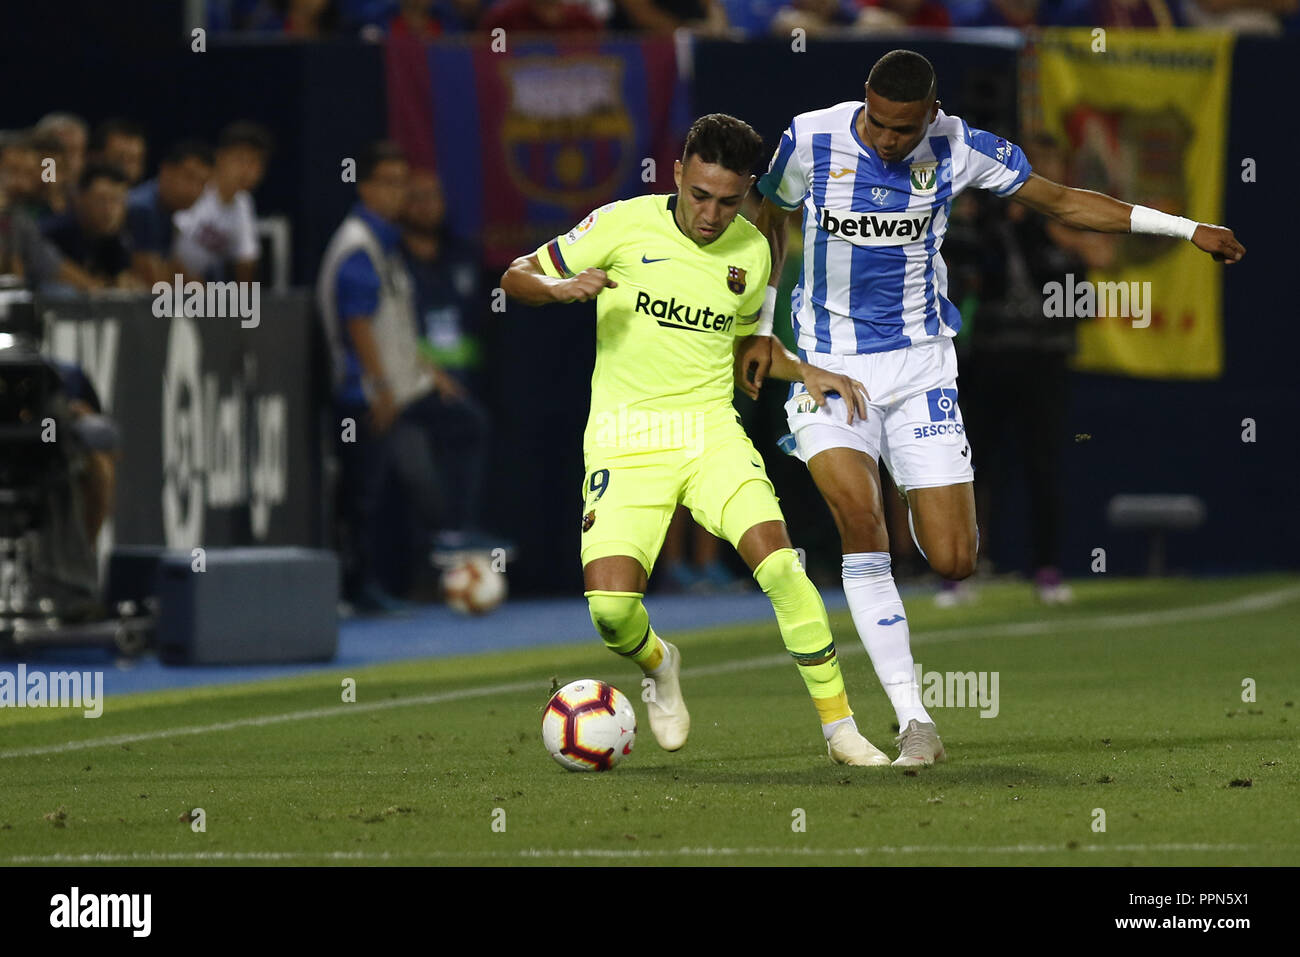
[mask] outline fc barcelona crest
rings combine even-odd
[[[727,285],[729,290],[735,294],[740,295],[744,293],[746,288],[746,270],[742,268],[729,265],[728,270]]]
[[[636,133],[623,90],[624,61],[618,57],[598,54],[554,56],[528,55],[502,59],[491,82],[504,84],[510,92],[510,103],[501,122],[501,136],[507,171],[515,187],[528,199],[571,208],[584,207],[609,198],[633,161]]]

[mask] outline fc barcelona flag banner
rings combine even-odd
[[[415,165],[437,169],[444,183],[449,227],[455,234],[480,239],[488,266],[500,267],[570,229],[592,209],[614,200],[654,192],[673,192],[673,161],[678,157],[689,120],[686,91],[672,40],[601,40],[571,37],[517,41],[512,37],[505,51],[494,50],[491,42],[425,45],[406,39],[390,39],[386,52],[390,132]]]
[[[1036,126],[1067,146],[1070,185],[1102,191],[1127,201],[1206,223],[1221,223],[1232,36],[1218,33],[1064,29],[1044,30],[1030,68],[1038,88]],[[1088,282],[1068,283],[1082,299],[1064,313],[1081,319],[1076,369],[1149,378],[1212,379],[1222,374],[1222,266],[1186,241],[1175,237],[1114,235],[1112,265],[1089,272]]]

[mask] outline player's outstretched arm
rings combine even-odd
[[[586,301],[594,298],[606,287],[615,288],[618,284],[607,276],[603,269],[589,268],[568,279],[559,279],[545,275],[535,253],[516,259],[502,276],[501,287],[509,297],[528,305],[542,305],[560,302]]]
[[[1072,227],[1110,233],[1135,233],[1173,236],[1188,239],[1219,262],[1235,263],[1244,256],[1246,250],[1227,227],[1199,223],[1142,206],[1130,205],[1100,192],[1066,187],[1034,173],[1011,198]]]

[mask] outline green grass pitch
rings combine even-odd
[[[1300,785],[1300,577],[1275,575],[1217,580],[1093,580],[1076,585],[1077,603],[1063,610],[1038,607],[1027,585],[989,584],[974,605],[940,611],[925,596],[908,599],[915,657],[927,672],[998,672],[999,714],[983,719],[977,707],[934,709],[950,762],[917,772],[833,766],[827,759],[813,710],[773,622],[677,634],[693,726],[689,744],[675,755],[658,750],[646,722],[636,672],[591,640],[561,647],[316,673],[299,679],[109,698],[99,720],[49,710],[0,710],[0,864],[385,864],[1300,865],[1300,826],[1295,811]],[[629,693],[641,717],[634,754],[611,773],[568,773],[540,745],[540,713],[554,678],[602,677]],[[831,616],[860,729],[877,745],[892,752],[892,714],[845,611]],[[342,702],[343,679],[356,680],[356,704]],[[202,807],[204,831],[183,818]],[[1243,701],[1244,680],[1255,682],[1255,701]]]

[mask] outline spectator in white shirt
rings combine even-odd
[[[225,128],[219,137],[211,179],[197,202],[191,208],[175,214],[176,236],[175,256],[183,265],[187,276],[192,274],[207,279],[234,279],[238,281],[252,281],[258,278],[260,247],[257,235],[255,208],[251,193],[262,180],[271,147],[270,136],[261,126],[246,122],[236,122]]]

